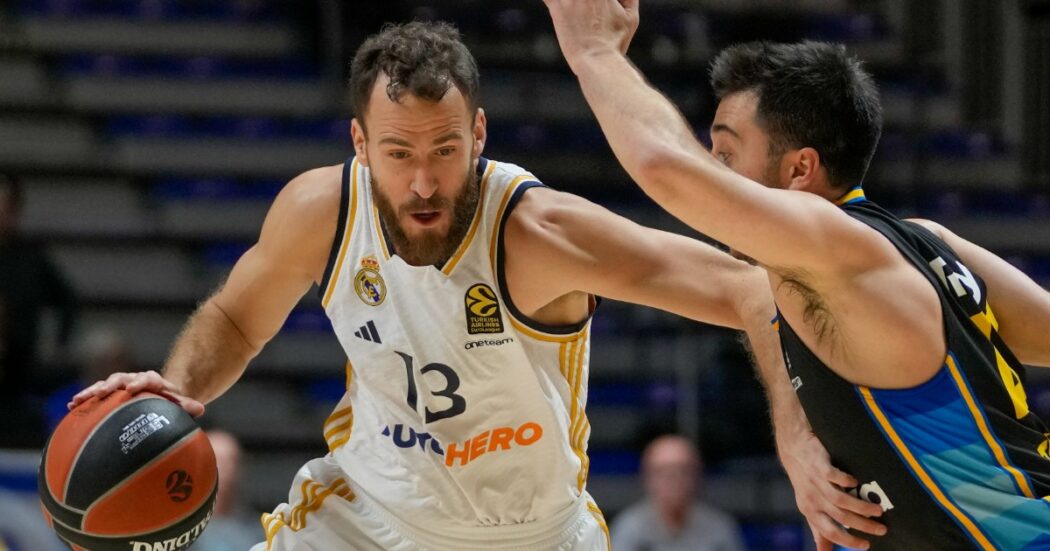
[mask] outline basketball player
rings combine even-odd
[[[837,465],[861,480],[860,495],[881,505],[888,534],[872,540],[872,549],[1050,549],[1050,434],[1026,403],[1023,363],[1050,366],[1050,345],[1044,330],[1050,323],[1050,295],[1002,259],[930,222],[903,222],[867,199],[860,186],[882,128],[878,93],[870,76],[838,46],[820,43],[739,45],[722,53],[714,63],[713,80],[721,101],[712,126],[713,152],[704,150],[672,104],[650,87],[622,53],[638,21],[638,0],[546,0],[565,55],[619,160],[643,189],[678,218],[765,266],[779,312],[779,330],[788,370],[810,422]]]
[[[588,422],[586,415],[590,320],[599,296],[650,305],[710,323],[749,330],[761,361],[778,364],[774,333],[767,323],[775,311],[762,271],[694,240],[641,227],[580,198],[546,188],[532,174],[515,165],[482,158],[487,118],[478,105],[478,74],[472,57],[448,25],[414,23],[389,27],[360,46],[353,62],[350,90],[356,116],[351,125],[356,156],[344,164],[312,170],[293,180],[279,195],[265,220],[258,243],[237,262],[223,288],[201,305],[176,342],[163,374],[119,374],[85,389],[71,404],[118,389],[165,391],[193,415],[231,386],[314,282],[347,357],[347,392],[323,428],[331,453],[304,466],[296,476],[288,501],[263,519],[267,540],[259,549],[608,549],[605,519],[586,491]],[[862,511],[871,505],[855,498],[852,507]]]

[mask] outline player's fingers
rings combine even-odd
[[[822,475],[825,480],[842,488],[853,488],[858,485],[858,481],[852,476],[832,466],[831,466],[829,462],[823,470]]]
[[[877,536],[885,535],[886,531],[886,526],[872,519],[858,515],[854,513],[840,509],[834,509],[830,514],[835,521],[839,524],[861,532]]]
[[[205,406],[197,400],[180,394],[166,391],[163,391],[159,394],[170,400],[178,405],[192,417],[200,417],[205,412]]]
[[[852,512],[864,517],[881,517],[883,513],[882,507],[836,489],[826,489],[825,496],[832,505],[839,509]]]
[[[67,405],[69,409],[73,408],[94,396],[103,383],[103,381],[98,381],[87,387],[75,395]]]
[[[810,520],[811,528],[816,528],[817,531],[815,535],[826,539],[832,543],[856,549],[867,549],[871,546],[868,541],[847,532],[841,525],[825,514],[820,514]]]
[[[161,376],[155,371],[149,371],[143,373],[137,374],[125,383],[125,389],[133,394],[146,390],[157,392],[165,390],[176,392],[179,390],[172,384]]]
[[[133,381],[134,374],[128,373],[114,373],[104,380],[103,383],[95,394],[96,396],[104,397],[117,390],[125,387],[132,379]]]
[[[92,393],[92,395],[102,399],[119,389],[124,387],[127,383],[131,375],[126,373],[114,373],[104,380],[99,385]]]

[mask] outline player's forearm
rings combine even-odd
[[[652,177],[673,151],[694,151],[699,148],[691,131],[682,115],[673,104],[648,84],[643,75],[622,55],[615,51],[583,55],[571,64],[578,78],[583,92],[615,154],[628,173],[653,199],[666,208],[677,197],[673,185]]]
[[[791,219],[788,213],[796,209],[787,197],[771,197],[765,188],[734,173],[711,155],[696,138],[683,116],[671,102],[651,86],[626,58],[616,52],[585,54],[571,64],[584,94],[618,159],[632,178],[652,199],[677,218],[701,232],[769,265],[777,265],[787,256],[775,236],[784,233],[784,222]],[[809,238],[806,234],[796,231],[798,239]]]
[[[177,339],[163,370],[164,377],[180,388],[183,394],[205,403],[216,399],[235,383],[243,373],[249,362],[259,351],[247,343],[235,325],[212,298],[205,302],[190,319]]]
[[[789,378],[780,346],[779,336],[770,321],[775,311],[770,300],[768,309],[757,305],[750,308],[750,313],[743,314],[750,349],[757,374],[765,389],[770,408],[770,414],[776,437],[777,448],[781,449],[811,430],[810,426]]]

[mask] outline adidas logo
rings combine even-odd
[[[354,335],[359,338],[363,339],[370,342],[378,343],[382,342],[377,331],[375,324],[370,320],[365,325],[360,327],[358,331],[355,331]]]

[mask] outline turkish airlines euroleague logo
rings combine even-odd
[[[499,303],[496,295],[492,288],[481,282],[470,287],[465,295],[465,307],[468,334],[493,333],[500,333],[504,331]]]

